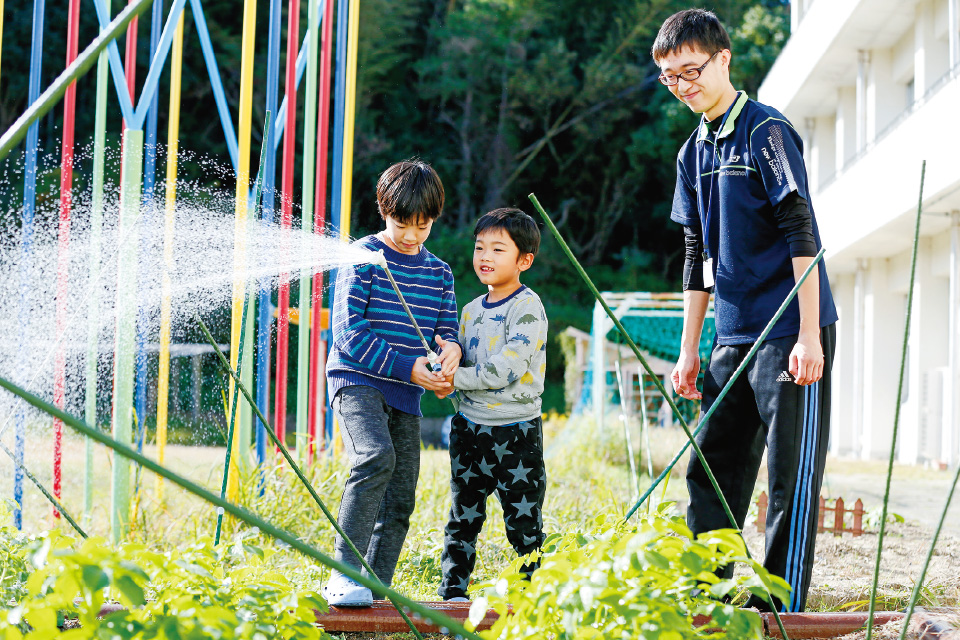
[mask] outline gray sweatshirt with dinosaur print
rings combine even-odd
[[[488,303],[485,294],[467,304],[463,309],[459,332],[460,343],[464,352],[462,363],[454,378],[460,413],[474,423],[494,426],[509,425],[541,416],[541,396],[544,386],[548,321],[540,298],[529,288],[522,286],[515,293],[495,303]]]

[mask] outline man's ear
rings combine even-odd
[[[529,269],[532,265],[534,261],[535,255],[532,253],[526,253],[521,255],[518,259],[518,267],[521,272]]]

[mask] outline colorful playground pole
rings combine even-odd
[[[295,60],[299,35],[299,21],[300,7],[299,0],[290,0],[288,5],[287,50],[285,79],[286,121],[283,142],[283,155],[281,193],[281,227],[288,237],[292,222],[292,208],[295,148],[296,100]],[[287,381],[289,342],[289,315],[290,273],[280,274],[278,298],[275,427],[280,440],[285,443],[286,425]],[[300,322],[305,321],[305,317],[301,315]]]
[[[99,293],[104,183],[106,114],[108,85],[108,54],[105,48],[99,55],[97,71],[97,88],[95,114],[94,148],[88,269],[89,275],[87,298],[88,309],[87,318],[87,348],[85,374],[85,420],[87,424],[97,424],[98,369],[100,313],[99,306]],[[85,438],[84,493],[84,514],[89,515],[92,509],[93,467],[93,440]],[[107,11],[110,12],[110,1],[106,0]]]
[[[237,168],[234,267],[231,330],[231,368],[236,369],[238,364],[240,335],[243,330],[243,308],[247,274],[248,206],[250,177],[249,173],[251,134],[253,73],[256,15],[256,0],[244,0],[239,111],[238,161]],[[233,443],[233,460],[230,467],[227,494],[231,500],[236,500],[239,488],[238,460],[241,454],[241,437],[236,437]],[[232,380],[229,384],[228,402],[232,403],[236,390]],[[249,446],[249,442],[244,442],[243,447]]]
[[[270,350],[271,328],[270,310],[271,287],[269,278],[264,278],[260,285],[258,303],[257,368],[257,382],[256,386],[257,402],[261,414],[269,415],[270,369]],[[271,0],[269,22],[266,98],[266,110],[272,113],[277,113],[277,108],[279,85],[279,65],[282,0]],[[263,225],[271,225],[274,221],[276,164],[275,139],[276,127],[271,124],[265,132],[266,155],[263,180],[262,221]],[[262,468],[266,460],[266,440],[265,425],[258,420],[258,426],[255,431],[257,464]]]
[[[308,241],[313,229],[314,184],[316,179],[314,172],[316,146],[317,114],[317,68],[319,53],[319,9],[317,0],[308,0],[308,28],[306,39],[309,45],[307,58],[303,164],[302,170],[301,235],[304,241]],[[302,461],[309,458],[308,452],[316,446],[308,430],[309,369],[311,315],[311,270],[301,268],[299,294],[298,353],[297,372],[297,455]],[[318,307],[313,315],[320,315],[321,311]]]
[[[179,124],[183,54],[184,13],[181,12],[174,38],[171,62],[170,92],[168,113],[167,158],[165,193],[163,255],[159,360],[158,367],[157,422],[157,462],[164,465],[168,420],[172,295],[172,285],[170,274],[174,266],[173,257],[173,247],[175,222]],[[156,476],[156,496],[158,501],[163,501],[163,485],[161,476]]]
[[[124,62],[125,77],[127,84],[128,93],[132,102],[135,106],[136,51],[138,24],[139,17],[135,17],[129,24],[127,29]],[[128,5],[134,1],[128,0]],[[121,173],[123,170],[123,166],[121,166]],[[123,128],[126,129],[126,123]]]
[[[33,243],[36,185],[38,134],[38,122],[34,121],[29,127],[26,142],[21,250],[20,313],[22,318],[30,313],[27,301],[30,291],[30,277],[33,266]],[[28,103],[33,104],[39,96],[44,14],[45,4],[44,0],[34,0],[30,72],[28,84]],[[14,524],[18,529],[22,529],[23,483],[23,465],[25,442],[25,418],[23,406],[18,403],[15,418],[15,445],[14,500],[17,504],[14,513]],[[28,336],[24,333],[28,322],[24,321],[20,323],[18,355],[21,362],[26,360],[24,346]]]
[[[61,409],[65,408],[66,346],[64,336],[67,326],[67,305],[69,266],[69,240],[72,205],[72,190],[75,112],[76,108],[76,81],[67,88],[64,100],[64,113],[61,158],[60,205],[59,213],[55,335],[56,348],[54,371],[54,405]],[[78,52],[79,0],[71,0],[68,9],[66,67],[76,59]],[[54,419],[53,493],[58,500],[61,495],[62,422]],[[54,509],[55,519],[60,517],[59,511]]]
[[[314,233],[319,234],[324,233],[326,213],[329,113],[332,55],[333,0],[327,0],[324,6],[322,25],[320,69],[320,109],[318,131],[315,200]],[[308,409],[308,429],[312,443],[317,443],[319,426],[325,423],[325,395],[324,372],[326,349],[326,341],[322,339],[322,320],[323,272],[317,269],[313,275],[313,307],[316,311],[311,315],[310,374],[310,401]],[[308,458],[313,461],[316,444],[311,447]],[[325,438],[320,435],[319,447],[322,451],[325,446]]]
[[[341,230],[343,154],[343,142],[346,90],[347,37],[348,30],[349,0],[338,0],[337,33],[336,40],[337,44],[334,101],[333,151],[331,185],[331,216],[334,229]],[[333,412],[328,412],[325,421],[326,439],[332,440],[334,436],[334,427]],[[331,282],[328,295],[328,306],[333,307],[335,295],[335,275],[331,273]]]
[[[152,302],[139,293],[139,305],[137,325],[137,341],[135,401],[137,426],[136,442],[138,451],[142,452],[145,435],[147,414],[146,399],[148,368],[148,357],[146,352],[147,330],[149,319],[147,310]],[[154,217],[153,204],[154,206],[159,98],[159,91],[153,91],[146,116],[145,144],[144,153],[145,157],[142,190],[142,196],[144,208],[142,215],[149,219]],[[150,43],[150,60],[152,65],[160,40],[163,15],[163,1],[156,1],[153,6],[151,18]],[[146,251],[148,238],[145,232],[141,237],[141,249]],[[140,491],[140,468],[138,465],[136,477],[136,490]],[[152,228],[148,224],[146,229]]]
[[[121,164],[122,179],[121,186],[118,255],[117,313],[114,364],[112,427],[114,439],[128,445],[132,442],[132,422],[137,301],[137,268],[139,239],[138,235],[143,153],[143,130],[124,129]],[[117,456],[113,461],[111,521],[112,540],[117,544],[123,538],[129,523],[130,460]]]
[[[342,178],[343,184],[341,194],[341,217],[340,224],[341,238],[345,240],[349,238],[351,222],[352,184],[354,138],[355,113],[357,80],[357,64],[358,52],[360,0],[352,0],[350,9],[349,22],[349,31],[347,41],[347,78],[344,116],[345,120],[343,139],[343,161]]]

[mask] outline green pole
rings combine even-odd
[[[237,387],[262,423],[265,429],[283,456],[338,534],[344,539],[363,567],[375,579],[376,575],[352,541],[343,530],[294,459],[285,445],[278,437],[275,431],[268,423],[248,390],[223,354],[203,320],[195,314],[196,321],[208,342],[218,357],[222,368],[233,378]],[[408,625],[416,637],[422,640],[422,636],[401,608],[397,605],[397,611]]]
[[[1,441],[0,447],[11,459],[14,463],[23,473],[41,492],[60,514],[61,513],[71,526],[85,539],[88,537],[84,531],[64,508],[60,501],[48,491],[45,487],[17,458]]]
[[[901,404],[911,321],[920,229],[921,223],[926,161],[922,162],[920,185],[913,241],[904,333],[902,344],[900,369],[890,450],[880,526],[869,607],[869,617],[867,629],[866,640],[872,640],[873,622],[879,578],[879,574],[893,469],[901,410]]]
[[[302,210],[301,230],[305,246],[313,230],[317,115],[317,86],[320,18],[318,0],[308,0],[308,30],[306,36],[309,40],[307,60],[305,98],[304,155],[302,174]],[[310,319],[312,282],[310,269],[302,269],[300,274],[297,376],[296,440],[298,457],[302,460],[310,459],[307,453],[309,439],[308,434],[309,370]],[[317,301],[316,313],[320,313],[321,302]]]
[[[114,439],[124,444],[132,443],[134,368],[137,303],[137,267],[139,238],[138,234],[143,154],[143,130],[126,129],[123,134],[123,149],[121,161],[122,180],[121,187],[120,220],[118,235],[118,283],[116,303],[117,318],[115,343],[112,430]],[[117,457],[113,462],[111,506],[111,530],[114,543],[119,543],[125,535],[129,524],[130,490],[130,463],[127,457]]]
[[[549,216],[540,204],[535,195],[531,193],[528,197],[547,224],[562,249],[594,296],[614,323],[621,335],[631,348],[645,369],[652,375],[659,389],[679,420],[690,445],[700,461],[733,529],[740,535],[744,542],[744,549],[748,559],[753,559],[739,526],[736,521],[711,469],[694,437],[671,397],[667,394],[662,382],[657,378],[640,350],[615,314],[606,302],[592,281],[583,269]],[[782,636],[785,640],[789,640],[769,589],[765,589],[768,601]],[[818,260],[814,260],[805,272],[804,277],[811,271]],[[817,258],[822,258],[822,248]],[[714,405],[719,404],[719,399]]]
[[[472,640],[484,640],[478,635],[468,630],[460,624],[439,611],[407,597],[385,586],[377,580],[364,575],[352,567],[333,559],[293,534],[276,526],[241,507],[218,496],[197,484],[177,474],[138,452],[128,445],[114,439],[71,415],[14,384],[5,378],[0,377],[0,386],[26,401],[30,405],[58,419],[80,433],[108,447],[127,460],[131,460],[239,519],[323,565],[340,572],[379,595],[389,599],[405,613],[411,612],[446,630],[451,635],[457,634]],[[248,401],[252,402],[247,392]]]
[[[87,296],[87,343],[85,389],[85,419],[88,424],[97,425],[98,369],[100,313],[99,305],[101,249],[104,188],[106,114],[108,86],[108,53],[104,50],[99,53],[97,72],[97,84],[95,121],[93,175],[88,263],[89,277]],[[89,517],[93,507],[93,442],[88,437],[85,441],[84,464],[84,515]],[[106,0],[107,11],[110,12],[110,0]]]
[[[123,33],[129,23],[153,4],[153,0],[132,0],[117,16],[84,50],[48,87],[33,104],[28,107],[0,138],[0,160],[6,157],[24,138],[30,125],[44,115],[58,103],[71,83],[89,70],[100,53],[115,39]]]

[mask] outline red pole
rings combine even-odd
[[[64,115],[61,160],[61,188],[58,236],[58,254],[56,304],[56,339],[57,349],[55,357],[54,388],[54,405],[61,409],[65,409],[65,390],[66,346],[64,341],[67,322],[67,298],[69,267],[69,239],[72,204],[72,181],[74,144],[76,80],[67,88],[64,100]],[[72,65],[78,54],[79,0],[70,0],[68,12],[66,66]],[[62,421],[54,419],[54,446],[53,491],[56,498],[61,498],[62,454]],[[54,508],[54,517],[59,519],[60,513]]]
[[[318,128],[314,218],[314,234],[324,234],[326,212],[329,113],[332,58],[332,40],[333,2],[329,0],[325,4],[322,22],[320,69],[320,106]],[[317,444],[318,425],[325,423],[325,365],[326,341],[321,339],[322,321],[323,273],[317,269],[313,275],[312,307],[313,311],[311,328],[309,401],[308,408],[309,460],[314,461]],[[319,438],[320,451],[324,451],[325,439]]]
[[[281,193],[281,228],[286,231],[290,229],[292,224],[292,208],[295,146],[296,142],[295,132],[297,101],[296,84],[296,59],[298,50],[300,9],[298,0],[290,0],[288,8],[288,37],[285,72],[286,123],[284,133]],[[276,387],[275,394],[275,429],[280,440],[284,442],[286,415],[288,355],[289,345],[289,313],[290,273],[281,273],[278,300]],[[301,315],[299,322],[305,322],[309,320]]]

